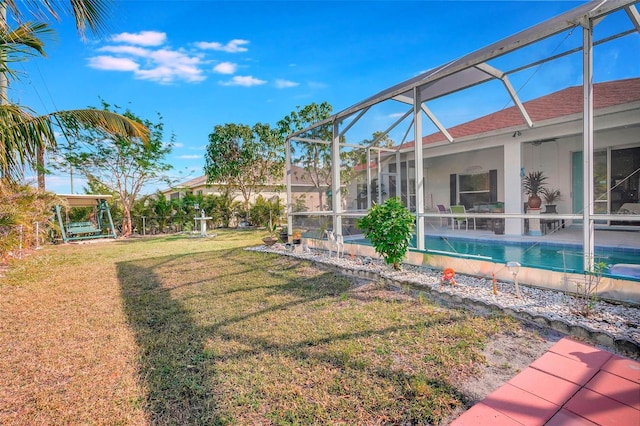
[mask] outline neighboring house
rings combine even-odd
[[[217,183],[207,183],[207,176],[200,176],[161,191],[167,199],[180,199],[188,194],[195,195],[221,195],[225,193],[227,188],[225,184]],[[283,188],[283,183],[276,182],[265,185],[259,193],[253,193],[249,201],[252,205],[259,195],[267,199],[276,196],[286,201],[286,193]],[[243,195],[238,191],[233,192],[234,200],[244,203]]]
[[[308,173],[302,168],[297,167],[292,170],[292,182],[293,180],[292,192],[298,196],[294,197],[297,201],[294,207],[299,211],[307,211],[318,209],[319,205],[319,198],[318,191],[314,191],[315,187],[312,182],[308,178]],[[207,183],[207,176],[200,176],[161,191],[167,199],[180,199],[187,194],[198,195],[221,195],[225,193],[227,185],[218,183]],[[280,182],[273,182],[264,186],[259,194],[253,193],[249,203],[254,203],[257,197],[261,195],[264,198],[269,199],[274,196],[278,196],[283,202],[286,202],[286,192],[284,175]],[[241,192],[234,192],[234,201],[244,202]]]

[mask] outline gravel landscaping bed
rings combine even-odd
[[[492,280],[480,277],[456,274],[455,280],[457,285],[441,284],[442,271],[426,267],[403,264],[403,270],[396,271],[378,259],[354,257],[329,257],[327,252],[306,249],[293,252],[286,249],[284,245],[277,244],[269,247],[261,246],[249,248],[251,250],[268,252],[291,256],[335,267],[342,273],[371,280],[383,280],[392,288],[400,289],[415,295],[424,295],[448,306],[464,306],[482,313],[502,311],[521,320],[543,326],[636,359],[640,358],[640,308],[621,304],[616,304],[601,300],[596,300],[590,315],[586,317],[578,313],[581,300],[565,293],[520,285],[521,298],[517,298],[513,284],[497,281],[497,295],[493,294]]]

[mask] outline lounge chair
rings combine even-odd
[[[464,205],[455,205],[450,207],[451,214],[460,215],[453,218],[452,225],[452,229],[455,229],[455,224],[458,223],[458,229],[461,229],[461,223],[464,222],[465,224],[465,230],[468,230],[468,223],[469,219]],[[473,218],[473,222],[474,230],[476,229],[476,225],[475,218]]]
[[[441,204],[438,204],[437,206],[439,213],[449,213],[449,209],[448,211],[445,206]],[[446,224],[448,227],[449,219],[450,218],[440,217],[440,227],[444,226],[443,225],[443,221],[446,221]]]

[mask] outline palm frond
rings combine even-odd
[[[149,130],[143,124],[119,114],[107,110],[89,109],[80,109],[78,110],[69,110],[54,112],[49,115],[53,118],[60,119],[58,122],[62,121],[66,125],[74,127],[87,128],[97,128],[114,135],[123,137],[134,138],[138,138],[147,143],[149,139]]]
[[[0,105],[0,169],[5,177],[19,178],[26,166],[37,166],[37,153],[41,151],[52,150],[56,148],[56,141],[53,127],[54,122],[64,127],[79,128],[97,128],[116,136],[132,138],[138,138],[147,143],[149,139],[149,130],[142,124],[116,113],[104,110],[90,109],[59,111],[45,115],[35,116],[28,109],[15,105]]]
[[[44,44],[42,40],[42,36],[51,36],[55,33],[47,24],[39,22],[26,22],[21,24],[17,27],[11,30],[7,27],[3,28],[0,25],[0,45],[3,49],[7,49],[7,53],[14,51],[27,53],[34,51],[45,57]],[[11,49],[6,48],[11,46]],[[28,50],[24,48],[25,46]]]
[[[10,77],[17,79],[20,73],[8,67],[8,63],[24,61],[30,57],[38,55],[45,56],[43,37],[54,32],[45,24],[28,22],[20,25],[17,28],[10,30],[6,27],[0,26],[0,71]]]
[[[25,14],[21,9],[25,9],[30,15],[40,20],[46,20],[50,17],[57,21],[61,21],[60,12],[69,13],[74,16],[76,27],[81,38],[85,38],[87,28],[96,36],[108,33],[108,28],[106,24],[109,13],[109,4],[113,2],[110,0],[68,0],[68,2],[57,0],[22,0],[20,3],[15,0],[2,0],[18,22],[21,21]]]
[[[0,168],[7,177],[20,177],[26,165],[35,165],[38,150],[55,147],[55,136],[51,124],[50,118],[43,116],[34,116],[27,109],[14,105],[0,105]]]

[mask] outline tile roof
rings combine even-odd
[[[189,188],[201,186],[206,184],[207,183],[207,179],[206,175],[204,175],[192,179],[182,183],[176,185],[172,188],[178,188],[185,187]]]
[[[579,113],[583,112],[583,91],[582,86],[574,86],[522,103],[534,123]],[[516,106],[508,108],[447,129],[454,139],[481,134],[502,129],[524,125],[524,120]],[[640,78],[635,78],[593,84],[594,110],[601,109],[617,105],[640,101]],[[423,143],[427,144],[446,140],[440,131],[423,137]],[[413,146],[413,141],[403,144],[403,148]]]

